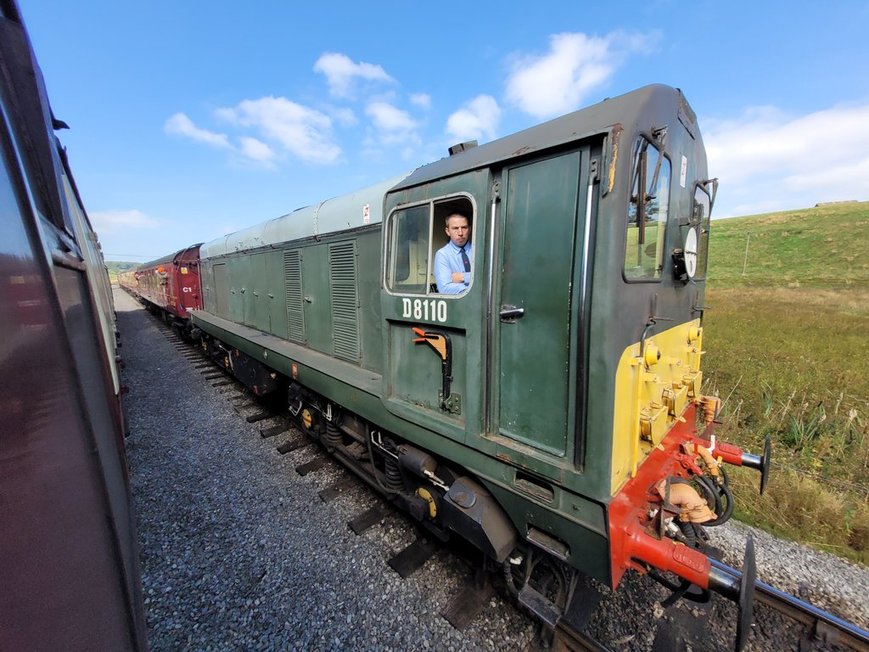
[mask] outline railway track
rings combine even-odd
[[[551,646],[550,648],[551,652],[609,652],[609,649],[604,646],[584,633],[574,628],[567,623],[559,623],[555,630]]]
[[[755,601],[765,605],[782,615],[803,626],[804,630],[819,644],[825,649],[847,649],[859,652],[869,652],[869,632],[792,595],[779,590],[763,581],[755,580]],[[569,621],[561,619],[555,628],[551,648],[552,652],[576,652],[580,651],[603,652],[609,649],[574,627]],[[730,577],[737,586],[742,576],[740,571],[713,559],[713,566]]]
[[[801,624],[809,634],[824,646],[850,649],[859,652],[869,652],[869,632],[794,596],[781,591],[757,579],[755,583],[755,599],[786,617]],[[195,363],[203,375],[215,371],[215,376],[205,376],[216,387],[229,384],[240,385],[222,368],[183,338],[173,329],[161,323],[161,331],[190,362]],[[573,626],[568,620],[563,619],[556,625],[548,651],[554,652],[583,651],[607,652],[609,648]],[[742,575],[740,571],[712,559],[713,566],[730,577],[733,583],[738,586]],[[264,438],[289,431],[289,424],[285,423],[262,432]],[[266,408],[247,418],[249,422],[279,415]],[[277,447],[280,453],[290,452],[303,443],[313,443],[303,436],[297,446],[288,446],[294,439]],[[253,396],[245,396],[249,401],[245,407],[254,407],[256,402]],[[321,495],[321,499],[327,502],[332,498]],[[328,489],[320,494],[329,494]],[[422,556],[428,559],[429,553]]]
[[[822,610],[796,597],[781,591],[757,579],[755,585],[755,599],[784,615],[806,626],[816,638],[828,645],[843,646],[858,652],[869,652],[869,632],[855,625]],[[713,559],[712,563],[714,567],[731,576],[738,584],[742,572]]]
[[[334,463],[345,472],[337,481],[317,493],[322,503],[329,503],[344,494],[352,487],[365,487],[370,484],[353,472],[351,468],[340,465],[337,458],[320,448],[315,439],[304,433],[285,410],[250,393],[244,384],[174,329],[162,322],[158,322],[158,328],[178,352],[190,362],[202,375],[203,379],[230,401],[235,412],[249,423],[264,423],[259,428],[262,439],[285,435],[289,436],[276,445],[275,450],[282,455],[306,448],[314,455],[294,468],[299,477],[315,472]],[[388,559],[387,563],[402,579],[406,579],[418,570],[439,551],[446,550],[465,568],[464,581],[440,614],[457,630],[462,632],[484,609],[495,589],[488,577],[479,574],[477,556],[464,548],[461,542],[455,542],[447,546],[429,536],[420,528],[414,541]],[[385,520],[395,511],[402,520],[406,517],[377,495],[373,501],[367,501],[367,506],[347,520],[347,526],[357,536]]]

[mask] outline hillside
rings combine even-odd
[[[137,266],[140,263],[130,262],[106,261],[106,265],[109,275],[110,280],[112,283],[116,283],[118,273],[131,269]]]
[[[710,286],[717,288],[740,286],[792,287],[809,286],[817,288],[869,287],[869,201],[823,205],[806,209],[712,221],[709,268]]]
[[[710,238],[710,257],[704,326],[704,393],[718,394],[724,401],[719,437],[758,452],[767,433],[773,438],[774,466],[766,496],[758,499],[756,474],[735,472],[739,517],[794,539],[869,564],[869,355],[869,202],[820,206],[808,209],[713,221]]]

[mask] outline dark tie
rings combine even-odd
[[[465,272],[471,272],[471,267],[470,262],[464,247],[460,249],[461,253],[461,256]]]

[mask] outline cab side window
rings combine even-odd
[[[627,213],[627,228],[624,263],[624,276],[626,280],[660,280],[664,262],[664,244],[669,206],[669,192],[671,168],[670,161],[648,140],[640,138],[634,152],[634,168],[631,195]]]
[[[452,197],[394,210],[389,217],[387,225],[386,286],[391,292],[428,295],[438,293],[435,277],[434,264],[435,254],[450,241],[445,229],[445,220],[451,215],[458,213],[467,216],[471,234],[473,230],[473,203],[467,197]]]
[[[387,270],[387,287],[396,292],[404,293],[425,294],[428,282],[430,241],[431,237],[431,204],[425,204],[395,211],[390,218],[388,246],[389,250],[389,264]]]

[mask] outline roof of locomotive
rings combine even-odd
[[[613,98],[608,98],[598,103],[477,147],[467,149],[457,154],[420,167],[394,187],[393,191],[411,187],[466,171],[486,167],[498,162],[512,159],[610,131],[614,125],[620,125],[626,129],[637,123],[640,116],[646,115],[649,107],[666,107],[669,113],[674,105],[678,107],[679,117],[691,134],[697,134],[696,117],[679,89],[660,84],[652,84]]]
[[[689,130],[696,134],[696,119],[680,90],[658,84],[647,86],[499,139],[423,166],[410,173],[391,178],[360,190],[299,209],[288,214],[208,242],[201,247],[201,259],[273,245],[298,239],[347,230],[382,221],[383,200],[387,192],[399,190],[553,147],[609,131],[613,125],[620,124],[625,128],[636,123],[650,105],[667,106],[671,112],[675,103],[679,108],[679,116]]]
[[[350,229],[381,222],[384,196],[390,188],[408,175],[404,174],[344,195],[323,201],[315,205],[300,208],[290,213],[222,237],[204,244],[201,248],[201,258],[205,259],[239,251],[243,251],[303,238]]]

